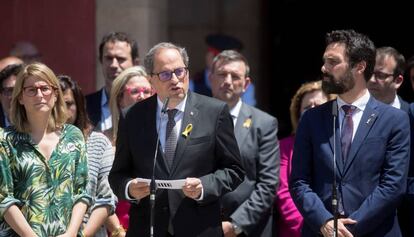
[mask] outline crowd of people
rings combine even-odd
[[[99,57],[105,82],[104,88],[85,96],[75,77],[56,74],[44,63],[15,54],[0,60],[0,236],[95,236],[99,237],[148,236],[175,237],[198,236],[260,236],[264,237],[333,236],[414,236],[414,165],[411,159],[414,135],[411,129],[414,119],[414,104],[405,101],[397,93],[407,75],[413,72],[411,64],[393,47],[377,48],[368,37],[353,30],[336,30],[326,34],[326,47],[322,57],[321,78],[307,81],[298,89],[291,100],[290,115],[293,129],[289,137],[278,140],[278,119],[255,107],[254,90],[248,60],[241,54],[242,44],[237,39],[221,34],[207,36],[206,69],[190,79],[189,57],[185,48],[172,43],[162,42],[154,45],[140,61],[137,42],[124,32],[111,32],[104,36],[99,46]],[[179,187],[165,188],[147,180],[175,181]]]

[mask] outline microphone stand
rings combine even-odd
[[[156,190],[157,189],[155,179],[155,173],[156,163],[158,152],[158,147],[160,142],[159,140],[159,136],[161,125],[161,116],[165,114],[167,110],[169,101],[169,97],[168,97],[164,100],[163,105],[159,118],[156,146],[155,149],[153,163],[153,167],[151,180],[150,187],[150,237],[154,237],[155,212],[155,208]]]
[[[332,203],[334,228],[333,231],[333,237],[337,237],[338,235],[338,201],[337,194],[336,169],[336,121],[338,113],[338,106],[336,101],[333,101],[332,105],[333,125],[333,176],[332,197]]]

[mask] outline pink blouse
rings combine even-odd
[[[303,223],[303,219],[301,215],[297,209],[291,197],[289,190],[288,182],[289,176],[291,172],[291,164],[293,152],[294,140],[294,135],[280,140],[280,184],[277,193],[276,206],[278,210],[279,214],[279,218],[277,220],[277,225],[279,233],[278,236],[281,237],[300,237],[300,233]]]

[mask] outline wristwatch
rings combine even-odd
[[[233,222],[232,223],[232,227],[234,231],[235,234],[238,235],[242,233],[243,231],[240,227]]]

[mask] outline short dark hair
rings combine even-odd
[[[137,42],[130,37],[127,33],[121,32],[110,32],[103,37],[99,46],[99,59],[102,64],[103,56],[103,49],[106,43],[110,42],[114,42],[118,41],[122,42],[126,42],[130,45],[131,49],[131,55],[132,61],[134,61],[139,57],[139,53],[138,46]]]
[[[349,60],[349,64],[352,69],[356,64],[364,61],[366,62],[366,67],[364,72],[364,76],[366,81],[370,80],[373,73],[376,61],[376,49],[374,43],[365,35],[357,32],[351,29],[352,30],[336,30],[326,34],[326,46],[335,43],[345,43],[345,50]]]
[[[86,140],[90,133],[92,129],[92,126],[90,121],[88,117],[88,114],[86,109],[85,98],[83,94],[79,85],[67,75],[58,75],[57,78],[59,79],[59,83],[62,91],[64,93],[69,90],[71,90],[73,94],[75,103],[77,108],[77,115],[74,124],[77,127],[81,130],[84,136],[85,140]]]
[[[389,55],[393,57],[395,59],[396,63],[396,65],[393,71],[394,76],[404,75],[405,67],[405,57],[394,48],[392,47],[382,47],[377,49],[377,57],[384,57],[385,55]]]
[[[7,79],[8,78],[13,75],[17,76],[22,70],[23,69],[23,65],[21,64],[12,64],[7,66],[1,71],[0,72],[0,92],[3,88],[3,81]]]

